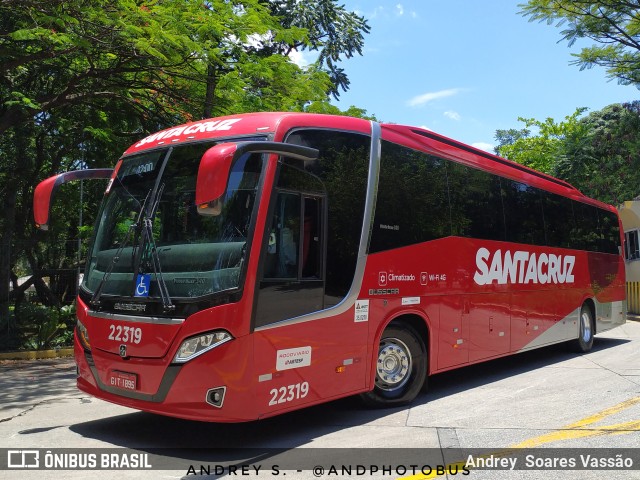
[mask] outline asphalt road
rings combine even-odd
[[[121,470],[86,471],[72,470],[0,470],[0,479],[109,478],[119,479],[138,478],[183,479],[204,471],[204,478],[220,478],[220,465],[234,465],[235,471],[224,470],[225,478],[285,476],[292,480],[307,478],[433,478],[439,464],[450,473],[439,478],[502,479],[558,478],[563,479],[640,479],[640,322],[631,322],[596,337],[593,352],[581,355],[568,352],[564,346],[555,346],[434,376],[430,380],[430,391],[422,395],[409,407],[370,411],[353,397],[266,420],[242,424],[211,424],[180,420],[135,411],[89,397],[75,389],[75,366],[72,359],[4,362],[0,365],[0,449],[22,450],[67,448],[72,449],[126,448],[148,454],[165,469],[149,471]],[[544,452],[580,463],[584,455],[600,454],[602,448],[628,449],[636,470],[502,470],[462,469],[457,456],[475,448],[484,449],[484,458],[500,459],[506,448],[522,448],[533,455],[533,459],[518,458],[518,464],[552,461],[539,456]],[[376,472],[357,470],[357,466],[383,465],[392,457],[409,469]],[[258,476],[250,466],[242,471],[247,455],[262,466]],[[332,464],[324,470],[296,470],[311,463]],[[125,450],[77,450],[96,454],[99,464],[101,452],[129,452]],[[414,461],[413,453],[426,449],[428,460]],[[433,468],[413,475],[411,463]],[[340,466],[346,463],[353,467],[351,474]]]

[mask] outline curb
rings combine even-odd
[[[61,348],[54,350],[28,351],[8,352],[0,353],[0,360],[24,360],[47,359],[66,357],[74,356],[74,348]]]

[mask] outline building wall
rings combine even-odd
[[[627,286],[627,295],[628,309],[629,313],[640,314],[640,258],[635,258],[629,259],[626,257],[625,265]],[[637,238],[640,239],[640,200],[636,200],[624,202],[619,209],[619,213],[625,233],[632,232],[636,229],[639,233]]]

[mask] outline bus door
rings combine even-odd
[[[349,299],[338,305],[331,303],[329,280],[335,271],[329,272],[329,267],[336,268],[335,252],[328,248],[329,240],[329,199],[324,181],[314,174],[295,164],[281,162],[272,196],[263,240],[253,317],[255,388],[253,392],[257,409],[262,417],[324,399],[362,391],[366,380],[368,321],[356,321],[353,300]],[[334,223],[332,235],[339,236]]]
[[[257,324],[268,324],[324,309],[324,281],[323,276],[324,240],[323,236],[326,229],[323,225],[325,198],[300,192],[278,191],[276,199],[275,210],[272,215],[271,226],[267,232],[268,242],[263,257],[263,272],[256,315]]]

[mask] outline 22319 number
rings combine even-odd
[[[108,338],[110,340],[127,343],[138,344],[142,341],[142,332],[141,328],[137,327],[132,327],[119,325],[115,325],[111,324],[109,327],[110,332]]]
[[[305,398],[309,392],[309,386],[308,382],[304,382],[296,384],[284,386],[277,389],[275,388],[270,390],[271,398],[268,405],[271,406],[288,402],[299,399]]]

